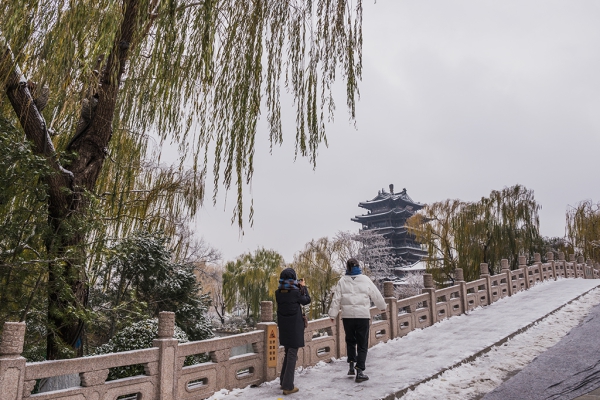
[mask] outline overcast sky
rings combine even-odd
[[[264,124],[257,141],[254,178],[247,204],[254,198],[254,227],[246,226],[242,238],[237,226],[230,223],[235,193],[220,192],[217,207],[207,203],[195,223],[196,233],[223,253],[225,261],[261,247],[278,250],[288,262],[309,240],[332,235],[341,230],[357,231],[360,225],[349,220],[364,211],[356,204],[374,198],[379,190],[393,183],[397,193],[405,187],[415,202],[429,203],[451,198],[474,202],[492,190],[520,184],[534,190],[536,200],[541,204],[540,227],[543,236],[564,236],[566,207],[585,199],[600,201],[597,154],[600,144],[600,1],[429,0],[419,1],[380,0],[375,4],[367,0],[364,5],[363,79],[360,85],[361,97],[357,107],[357,128],[348,123],[344,97],[337,97],[336,121],[327,127],[329,147],[321,147],[315,171],[306,159],[294,160],[294,115],[290,103],[285,103],[287,123],[283,145],[270,153]]]

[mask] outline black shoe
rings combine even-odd
[[[349,370],[347,374],[348,375],[355,375],[354,362],[350,361],[352,362],[349,362]]]
[[[362,382],[370,379],[369,378],[366,374],[365,375],[362,369],[356,368],[357,373],[356,375],[355,382]]]

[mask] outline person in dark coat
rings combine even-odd
[[[304,323],[301,306],[309,304],[311,300],[303,280],[298,281],[295,270],[291,268],[285,268],[280,275],[279,286],[275,293],[277,305],[277,320],[279,332],[279,339],[280,345],[284,346],[285,354],[280,377],[281,386],[284,395],[297,392],[299,389],[294,386],[294,375],[297,358],[298,349],[304,346]]]

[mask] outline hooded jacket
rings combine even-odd
[[[334,293],[331,305],[328,313],[331,318],[336,318],[341,308],[342,318],[371,318],[370,312],[371,300],[373,301],[376,307],[382,311],[386,309],[386,303],[380,292],[368,276],[362,275],[343,275],[334,289]]]
[[[301,306],[309,304],[311,300],[306,287],[302,286],[298,289],[287,289],[281,288],[277,289],[275,293],[277,305],[277,320],[279,331],[279,341],[282,346],[295,348],[304,347],[304,322],[302,316],[302,310]],[[293,269],[289,268],[281,272],[280,279],[290,279],[297,280],[296,274]]]

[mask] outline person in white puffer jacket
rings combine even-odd
[[[361,382],[370,379],[364,373],[368,347],[369,330],[371,318],[370,313],[371,301],[382,311],[386,309],[386,303],[380,292],[370,278],[362,274],[358,261],[354,258],[350,258],[346,264],[346,274],[342,276],[334,289],[332,302],[328,314],[333,320],[337,317],[341,308],[341,313],[345,334],[345,338],[347,349],[347,358],[349,365],[348,375],[354,375],[356,370],[355,382]]]

